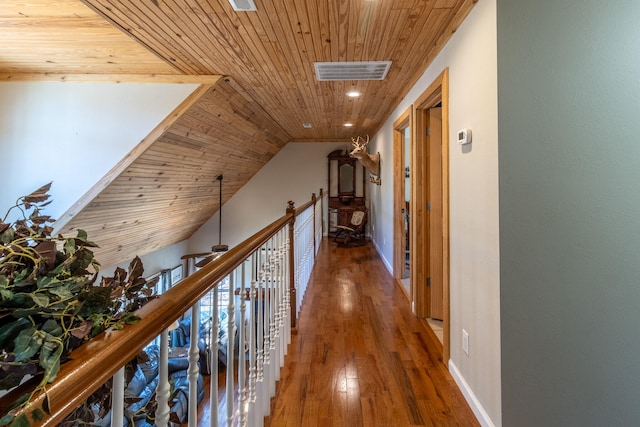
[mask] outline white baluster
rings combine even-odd
[[[249,297],[250,310],[249,331],[249,363],[248,412],[249,426],[253,427],[257,425],[256,420],[256,391],[257,376],[256,333],[256,319],[255,315],[256,311],[256,298],[257,268],[257,254],[254,252],[251,256],[250,282]]]
[[[261,419],[268,414],[268,408],[265,409],[264,400],[265,389],[264,366],[264,329],[266,288],[265,277],[263,268],[264,256],[262,247],[257,252],[257,268],[258,278],[257,299],[258,303],[257,310],[256,341],[257,349],[256,374],[257,372],[256,393],[256,407],[260,409],[256,411],[260,416]]]
[[[197,385],[199,374],[199,368],[198,364],[199,356],[199,349],[198,345],[199,337],[199,326],[200,316],[199,303],[196,303],[191,310],[190,346],[188,355],[189,364],[188,373],[189,387],[188,410],[188,427],[197,427],[197,409],[198,401],[197,397],[198,393]]]
[[[235,335],[234,331],[235,323],[235,306],[234,302],[235,292],[235,276],[236,272],[235,270],[229,275],[228,298],[228,334],[227,355],[226,378],[226,394],[227,416],[227,425],[232,427],[234,412],[234,365]]]
[[[238,329],[239,333],[238,340],[238,391],[239,397],[238,401],[239,417],[239,427],[245,427],[247,422],[246,412],[247,410],[247,398],[246,375],[246,358],[245,354],[246,334],[245,326],[246,306],[246,261],[240,265],[241,275],[240,290],[239,294],[240,302],[239,325]]]
[[[170,385],[168,379],[168,330],[161,331],[160,340],[160,353],[158,363],[159,374],[158,384],[156,392],[157,409],[155,414],[156,418],[156,426],[161,427],[166,427],[169,420],[170,409],[168,404],[168,400],[170,395]]]
[[[284,357],[286,353],[286,313],[285,284],[285,249],[284,244],[285,238],[284,229],[278,233],[278,252],[279,256],[278,265],[278,273],[279,301],[280,299],[279,308],[280,312],[279,317],[279,360],[280,362],[278,372],[278,379],[280,379],[280,370],[284,365]]]
[[[219,349],[218,336],[220,327],[218,303],[219,300],[218,295],[218,287],[220,284],[219,282],[213,290],[212,315],[212,319],[210,335],[210,347],[209,362],[211,367],[210,372],[210,427],[218,427],[218,390],[219,386],[218,381],[218,355]]]
[[[274,387],[272,396],[275,396],[275,383],[280,380],[281,338],[281,326],[282,318],[281,314],[280,271],[280,256],[279,235],[278,233],[272,238],[274,246],[273,257],[273,272],[274,294],[274,325],[273,348],[274,349],[273,358]]]
[[[124,411],[125,370],[123,366],[113,377],[112,388],[112,402],[111,427],[123,427]]]
[[[290,248],[289,233],[285,232],[285,239],[284,262],[285,268],[284,274],[285,280],[285,306],[287,311],[286,320],[286,324],[285,328],[286,332],[286,341],[287,345],[291,343],[291,307],[290,272],[290,256],[289,258]]]
[[[269,356],[270,360],[269,369],[269,395],[271,398],[275,396],[278,360],[276,357],[276,344],[277,322],[277,302],[275,268],[275,253],[276,247],[273,237],[270,241],[271,248],[270,259],[270,295],[269,299],[270,303],[270,324]]]
[[[264,286],[265,290],[264,301],[264,320],[263,324],[264,328],[263,365],[263,406],[265,415],[270,415],[271,380],[271,347],[270,343],[271,339],[271,326],[272,312],[271,307],[272,297],[271,293],[270,260],[270,242],[266,242],[265,247],[264,272],[265,276],[265,282]]]

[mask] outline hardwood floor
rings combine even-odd
[[[297,330],[292,339],[271,406],[271,416],[265,419],[265,427],[394,427],[417,426],[475,426],[479,425],[442,361],[442,346],[426,321],[418,319],[412,315],[406,295],[394,281],[372,246],[344,248],[324,239],[300,313]],[[208,405],[209,376],[204,378],[206,395],[199,408],[198,426],[210,426],[210,411]],[[226,426],[225,412],[226,400],[225,393],[222,388],[217,395],[222,414],[218,417],[220,426]],[[225,373],[222,368],[218,384],[225,385]]]
[[[441,349],[425,322],[414,317],[405,296],[386,269],[372,245],[344,249],[325,239],[301,309],[297,332],[293,337],[272,405],[271,416],[265,419],[265,427],[470,426],[479,425],[470,409],[441,360]]]

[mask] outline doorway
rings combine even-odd
[[[443,347],[443,362],[447,365],[450,355],[449,268],[449,158],[448,143],[449,139],[448,124],[448,69],[445,69],[414,103],[414,132],[412,140],[412,152],[411,197],[412,203],[410,212],[411,222],[411,250],[410,255],[411,275],[410,280],[416,315],[426,319],[437,319],[436,324],[441,325],[441,340]],[[439,332],[434,330],[434,336]]]
[[[395,278],[400,284],[410,302],[413,302],[410,275],[411,266],[410,261],[410,252],[411,248],[410,241],[410,196],[411,192],[410,177],[411,170],[410,165],[411,153],[412,115],[412,109],[410,106],[394,123],[394,131],[393,135],[394,151],[394,259],[393,269]]]

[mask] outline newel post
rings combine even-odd
[[[294,329],[296,328],[297,313],[296,308],[297,302],[297,298],[295,278],[295,268],[296,270],[295,261],[295,209],[293,201],[289,201],[288,206],[286,210],[286,214],[292,214],[292,217],[289,223],[289,283],[290,295],[291,317],[291,328]]]
[[[314,262],[315,264],[315,251],[317,242],[316,241],[316,201],[317,201],[315,192],[314,194],[313,192],[312,195],[311,200],[313,204],[313,248],[312,255],[313,253]]]
[[[321,207],[320,211],[321,219],[321,226],[322,232],[321,236],[324,236],[325,228],[324,217],[323,219],[324,212],[323,199],[324,197],[322,188],[320,188],[319,197]]]

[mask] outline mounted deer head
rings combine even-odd
[[[374,155],[367,154],[366,148],[369,142],[369,136],[367,135],[365,140],[359,136],[355,139],[351,138],[354,148],[350,155],[350,156],[358,159],[361,163],[370,173],[370,182],[380,185],[381,184],[380,173],[380,154],[379,152]]]

